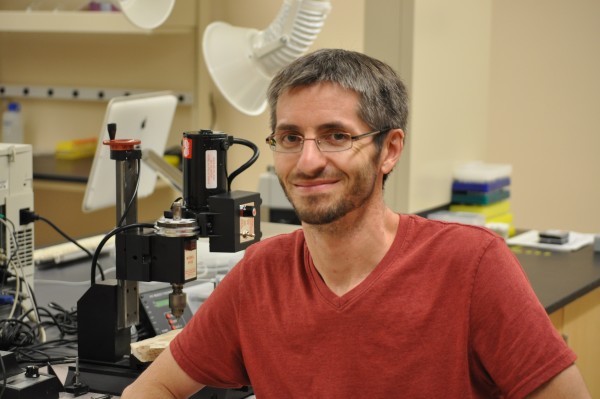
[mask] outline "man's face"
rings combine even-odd
[[[381,197],[381,176],[377,151],[371,136],[354,142],[351,149],[340,152],[320,152],[314,140],[305,140],[303,151],[296,153],[274,153],[275,170],[286,195],[294,207],[301,221],[310,224],[326,224],[336,221],[351,212],[359,210],[373,200],[375,195]],[[276,111],[277,119],[276,132],[298,133],[308,139],[315,138],[325,133],[344,132],[356,135],[370,131],[369,127],[358,116],[358,94],[330,83],[322,83],[312,86],[293,89],[284,93],[279,99]]]

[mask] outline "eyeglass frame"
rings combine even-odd
[[[323,137],[310,138],[306,138],[300,134],[296,133],[290,134],[296,136],[301,139],[300,145],[298,150],[290,151],[277,151],[271,143],[271,141],[278,135],[282,135],[277,133],[273,133],[266,137],[265,141],[269,147],[273,152],[284,153],[297,153],[302,152],[304,145],[305,141],[311,140],[314,141],[319,151],[324,152],[341,152],[349,150],[353,147],[353,143],[363,138],[374,136],[381,133],[386,133],[393,129],[391,128],[383,128],[385,129],[376,130],[360,134],[353,136],[349,133],[343,132],[337,132],[350,136],[350,147],[338,150],[325,150],[321,149],[320,145],[320,141]]]

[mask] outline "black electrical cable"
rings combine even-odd
[[[49,327],[56,326],[60,332],[60,336],[62,337],[67,334],[62,324],[57,320],[55,316],[51,314],[48,310],[42,307],[43,308],[38,308],[38,314],[41,310],[41,312],[45,312],[47,314],[40,314],[40,317],[50,317],[52,320],[52,322],[41,322],[40,324],[43,326],[47,326]]]
[[[125,220],[128,213],[133,203],[136,198],[139,186],[141,170],[141,163],[140,159],[137,159],[137,167],[138,173],[136,179],[136,184],[134,192],[129,200],[129,201],[117,225],[117,227],[121,227],[121,226]]]
[[[19,279],[23,285],[27,285],[29,289],[28,292],[29,292],[31,296],[30,298],[32,302],[33,307],[26,312],[25,314],[20,316],[19,319],[21,320],[25,317],[23,316],[33,312],[38,316],[39,319],[38,305],[34,290],[33,289],[24,278],[18,275],[9,274],[11,275],[9,276]],[[38,326],[40,324],[41,320],[38,319],[37,322]],[[16,301],[19,298],[15,298]],[[16,320],[14,319],[9,319],[12,320]]]
[[[21,347],[34,344],[36,338],[35,329],[27,323],[21,320],[15,319],[6,319],[0,320],[0,324],[2,332],[0,335],[0,346],[6,350],[11,350],[17,347]]]
[[[43,221],[53,228],[57,232],[66,239],[78,247],[82,250],[91,258],[94,256],[89,250],[81,245],[74,239],[69,236],[51,221],[37,214],[34,215],[35,220],[39,220]],[[101,276],[101,280],[105,280],[104,272],[100,264],[98,264],[98,270]]]
[[[15,351],[18,363],[31,363],[45,365],[49,363],[55,363],[53,364],[72,362],[74,357],[72,356],[64,355],[65,348],[74,350],[73,355],[76,356],[76,347],[77,339],[57,339],[34,345],[31,345],[27,347],[19,348]],[[60,356],[55,357],[54,351],[63,352]],[[41,354],[44,358],[34,357],[32,354]]]
[[[49,302],[48,307],[57,311],[54,315],[54,319],[58,322],[66,334],[73,335],[77,334],[77,310],[67,310],[62,307],[54,302]]]
[[[138,228],[153,228],[154,226],[153,224],[145,223],[136,223],[134,224],[117,227],[112,230],[104,236],[97,247],[92,259],[91,272],[91,285],[94,285],[95,283],[96,266],[98,258],[103,247],[110,238],[115,235],[121,232],[129,229]]]
[[[7,375],[5,366],[4,361],[2,356],[0,354],[0,365],[2,372],[3,381],[2,382],[2,386],[0,390],[0,398],[2,398],[4,394],[7,384]]]
[[[253,143],[247,140],[238,138],[233,138],[233,144],[241,144],[252,149],[253,153],[252,157],[245,163],[229,175],[227,179],[228,183],[228,191],[230,191],[232,182],[234,178],[244,171],[249,167],[258,159],[260,152],[257,146]]]
[[[0,347],[7,349],[15,353],[18,363],[39,363],[43,364],[65,362],[69,361],[77,352],[77,338],[65,339],[64,335],[77,335],[76,310],[69,311],[52,302],[48,305],[57,310],[58,314],[53,314],[48,309],[38,308],[40,317],[49,318],[53,321],[42,321],[38,323],[28,323],[23,321],[32,310],[30,310],[16,319],[4,320],[0,321],[0,326],[4,326],[0,335]],[[60,338],[43,342],[38,341],[36,334],[40,326],[56,326],[61,332]],[[66,351],[71,351],[74,355],[65,355]],[[42,359],[35,355],[43,355]]]
[[[38,324],[42,326],[55,326],[59,329],[62,338],[65,335],[69,334],[64,327],[48,309],[39,306],[38,310],[38,314],[42,317],[50,317],[52,320],[52,322],[44,322],[40,320]],[[22,320],[30,313],[34,311],[34,309],[30,309],[18,318]],[[45,314],[41,314],[40,311],[47,313]]]
[[[14,319],[0,321],[0,325],[3,325],[3,331],[0,342],[3,349],[15,353],[18,363],[33,362],[63,362],[77,354],[77,338],[66,339],[62,337],[57,339],[43,342],[37,342],[35,334],[36,326],[31,326],[25,322]],[[42,354],[45,359],[36,358],[30,354]],[[66,354],[68,350],[72,351],[73,355]]]
[[[26,353],[26,351],[43,355],[44,357],[43,363],[44,362],[50,362],[51,360],[50,356],[42,351],[37,349],[33,349],[33,346],[28,346],[30,347],[19,349],[17,352],[20,358],[16,361],[21,363],[25,361],[23,358],[28,356],[27,362],[42,362]]]

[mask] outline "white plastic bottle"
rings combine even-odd
[[[2,117],[2,136],[0,141],[6,143],[24,143],[23,128],[20,103],[15,102],[10,102]]]

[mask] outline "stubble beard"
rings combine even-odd
[[[279,176],[278,177],[285,194],[292,205],[299,219],[304,223],[315,225],[327,225],[336,222],[354,210],[359,208],[369,201],[373,194],[375,188],[376,178],[376,174],[373,165],[369,165],[369,167],[361,169],[354,180],[350,182],[350,189],[346,192],[335,195],[342,198],[335,198],[328,194],[317,194],[303,197],[302,199],[295,199]],[[321,176],[317,176],[313,178],[318,178]]]

